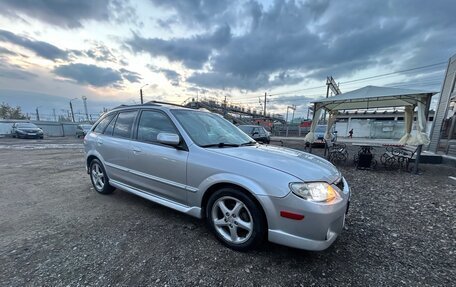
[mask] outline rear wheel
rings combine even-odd
[[[109,194],[113,192],[115,188],[110,185],[109,186],[108,178],[105,171],[104,167],[98,159],[94,159],[90,164],[90,169],[89,169],[91,181],[93,186],[98,193],[105,194]]]
[[[248,196],[244,193],[236,189],[230,188],[224,188],[217,191],[209,198],[206,210],[206,220],[211,229],[219,240],[225,245],[237,251],[247,251],[259,245],[264,240],[266,232],[266,222],[261,211],[261,207]]]

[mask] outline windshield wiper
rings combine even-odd
[[[255,141],[251,141],[247,142],[240,144],[240,146],[252,146],[257,144],[257,142]]]
[[[237,144],[230,143],[226,143],[220,142],[222,143],[212,144],[202,145],[200,146],[204,148],[209,147],[217,147],[221,148],[226,147],[238,147],[241,145]]]

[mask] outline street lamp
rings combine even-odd
[[[72,99],[71,99],[69,103],[70,103],[70,107],[72,119],[72,122],[75,122],[73,109],[72,102],[72,101],[77,99],[79,98],[74,98]]]
[[[150,84],[146,84],[144,85],[140,88],[140,101],[142,105],[143,103],[143,94],[142,89],[146,86]]]

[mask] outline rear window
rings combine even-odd
[[[102,133],[111,120],[113,118],[115,114],[113,113],[104,117],[97,125],[94,130],[94,132],[98,133]]]
[[[118,116],[114,127],[113,136],[117,137],[126,138],[130,138],[132,128],[134,121],[136,117],[137,111],[129,111],[125,112],[120,112]]]
[[[251,134],[253,129],[252,127],[246,126],[239,126],[240,129],[244,132],[248,134]]]

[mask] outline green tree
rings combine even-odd
[[[27,118],[22,112],[20,107],[19,106],[13,107],[9,106],[9,104],[2,102],[0,105],[0,118],[7,119],[27,119]]]

